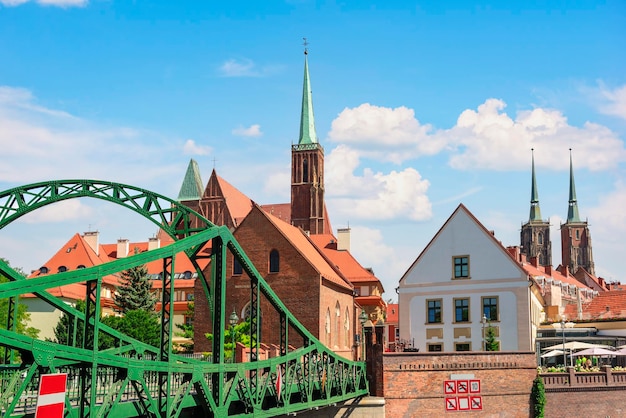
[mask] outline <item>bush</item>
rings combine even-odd
[[[544,418],[545,409],[546,401],[545,392],[545,388],[541,376],[537,376],[534,380],[532,389],[531,394],[532,408],[533,418]]]

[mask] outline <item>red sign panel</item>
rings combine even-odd
[[[462,394],[468,393],[469,391],[469,384],[468,380],[458,380],[457,383],[457,393]]]
[[[470,406],[469,397],[458,397],[458,410],[462,411],[471,409],[470,408]]]
[[[63,418],[64,414],[64,407],[66,387],[67,374],[63,373],[54,374],[41,375],[40,381],[39,392],[37,400],[37,406],[35,414],[35,418]]]
[[[455,397],[446,397],[445,399],[445,403],[446,411],[456,411],[457,409],[457,398]]]
[[[470,404],[471,410],[482,410],[482,396],[471,396],[470,399]]]
[[[456,381],[452,380],[448,380],[444,381],[444,393],[447,394],[455,394],[456,392]]]
[[[469,392],[472,393],[480,393],[481,388],[480,387],[480,380],[470,380],[469,383],[470,384],[469,388]]]

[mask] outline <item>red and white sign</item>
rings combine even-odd
[[[470,402],[469,397],[458,397],[458,410],[469,410],[470,408]]]
[[[448,380],[444,381],[444,393],[447,394],[455,394],[456,392],[456,381],[452,380]]]
[[[457,409],[457,398],[455,397],[446,397],[445,400],[446,410],[449,411],[456,411]]]
[[[470,380],[470,387],[469,389],[470,393],[480,393],[480,380]]]
[[[458,380],[457,383],[457,393],[463,394],[468,393],[469,389],[469,384],[467,380]]]
[[[277,365],[276,368],[277,368],[276,373],[277,374],[276,381],[276,392],[278,401],[280,402],[281,398],[283,382],[282,374],[281,365]]]
[[[470,402],[471,410],[482,410],[482,396],[474,396],[470,397]]]
[[[66,390],[67,373],[59,373],[53,374],[41,375],[35,418],[63,418],[64,414],[64,406]]]

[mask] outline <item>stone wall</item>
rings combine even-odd
[[[476,416],[487,417],[492,416],[521,417],[528,418],[530,414],[530,397],[533,381],[537,374],[535,353],[529,352],[478,352],[457,353],[387,353],[383,355],[384,390],[386,417],[434,417],[453,412],[462,416]]]

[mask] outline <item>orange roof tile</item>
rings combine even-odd
[[[584,289],[589,289],[589,287],[580,282],[573,276],[569,274],[567,276],[562,274],[559,270],[550,267],[547,271],[545,267],[536,267],[532,264],[525,261],[522,261],[520,264],[527,274],[535,279],[539,277],[551,278],[556,281],[558,281]]]
[[[316,245],[335,265],[348,280],[353,283],[362,283],[366,282],[375,283],[380,283],[380,280],[368,270],[362,266],[352,255],[348,250],[337,250],[337,239],[331,234],[316,234],[309,237]],[[381,290],[384,292],[382,284],[380,284]]]
[[[582,320],[594,320],[617,319],[622,319],[626,318],[626,291],[619,290],[614,291],[600,292],[591,302],[582,304]],[[578,318],[578,308],[576,304],[571,304],[566,306],[564,314],[566,318],[573,320]]]
[[[252,202],[250,198],[229,183],[224,179],[218,175],[216,175],[222,193],[231,216],[237,226],[245,218],[252,208]]]

